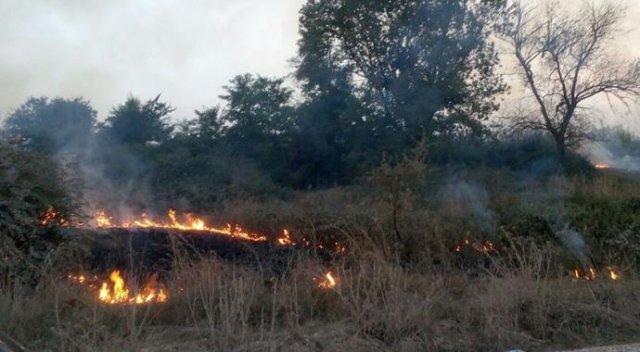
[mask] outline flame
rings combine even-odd
[[[113,305],[120,304],[130,305],[133,304],[160,303],[165,302],[169,299],[165,288],[157,282],[157,275],[152,275],[148,281],[139,292],[133,293],[127,286],[119,271],[115,270],[110,273],[109,279],[111,283],[103,282],[98,292],[98,299],[104,303]]]
[[[491,241],[487,240],[481,243],[475,242],[472,243],[469,239],[466,239],[462,242],[454,245],[453,250],[458,253],[462,253],[465,248],[470,246],[477,252],[483,253],[487,254],[496,252],[497,248],[495,244]]]
[[[620,279],[621,277],[620,273],[617,272],[614,268],[610,267],[607,268],[607,269],[609,273],[609,276],[611,280],[616,281]]]
[[[150,218],[144,213],[137,219],[132,219],[118,223],[103,210],[96,212],[91,223],[97,228],[107,229],[112,228],[139,228],[170,229],[182,231],[192,231],[205,232],[232,237],[238,239],[256,242],[268,242],[268,236],[252,232],[245,230],[239,226],[228,224],[223,227],[216,227],[208,225],[204,219],[188,213],[183,216],[178,216],[175,210],[170,209],[165,220],[155,220]],[[294,246],[298,245],[294,240],[289,230],[284,229],[281,235],[275,238],[275,244],[282,246]],[[349,250],[346,246],[335,240],[329,247],[338,254],[345,254]],[[305,238],[301,238],[301,246],[306,247],[313,247],[312,242]],[[318,244],[317,249],[328,249],[322,244]]]
[[[291,238],[290,234],[286,228],[285,230],[284,228],[283,233],[280,237],[277,238],[277,243],[284,246],[293,246],[296,244],[295,243]]]
[[[96,227],[101,228],[109,228],[114,226],[112,224],[113,218],[108,216],[105,211],[99,211],[95,213],[94,220],[96,224]]]
[[[597,279],[599,275],[596,269],[590,266],[584,273],[581,269],[576,268],[571,271],[571,276],[577,280],[582,279],[589,281],[593,281]],[[619,272],[612,267],[607,267],[608,275],[609,278],[614,281],[620,280],[621,276]]]
[[[87,282],[87,277],[84,275],[79,275],[69,274],[67,277],[69,280],[74,281],[78,283],[83,284]]]
[[[596,169],[607,169],[611,167],[607,164],[601,163],[597,163],[593,165]]]
[[[48,226],[57,224],[64,227],[68,226],[69,224],[67,220],[61,216],[53,206],[50,206],[40,217],[40,221],[39,221],[42,226]]]
[[[335,241],[334,243],[335,251],[340,254],[344,254],[347,253],[348,249],[345,245],[338,243],[340,242]]]
[[[197,231],[218,234],[255,242],[266,242],[268,237],[247,231],[238,226],[228,224],[224,227],[217,227],[209,226],[203,219],[190,214],[186,214],[183,219],[179,219],[174,209],[168,210],[167,218],[163,221],[157,221],[149,218],[146,214],[142,214],[140,218],[127,221],[118,224],[114,222],[112,218],[108,217],[104,211],[100,211],[96,213],[95,221],[98,227],[103,228],[142,228],[173,229],[183,231]]]
[[[336,279],[333,276],[331,272],[327,272],[323,277],[316,279],[318,287],[324,289],[332,289],[336,287],[337,285]]]

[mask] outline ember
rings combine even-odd
[[[277,243],[284,246],[291,246],[295,245],[295,242],[292,240],[290,235],[287,229],[285,229],[284,231],[283,229],[283,234],[277,239]]]
[[[324,276],[319,278],[315,278],[314,281],[316,281],[319,288],[326,289],[332,289],[336,287],[337,283],[331,272],[327,272]]]
[[[44,226],[55,225],[63,226],[64,227],[69,225],[68,221],[64,218],[56,211],[54,207],[50,206],[47,211],[43,213],[40,217],[40,224]]]
[[[584,279],[582,280],[592,281],[597,280],[598,276],[597,270],[592,267],[588,267],[590,268],[584,271],[577,268],[571,272],[571,276],[577,280]],[[611,280],[616,281],[621,278],[621,274],[612,267],[607,267],[608,276]]]
[[[477,242],[473,242],[473,244],[470,240],[466,239],[462,242],[457,244],[452,248],[455,252],[459,253],[463,252],[464,249],[468,247],[472,248],[474,251],[487,254],[492,253],[498,251],[494,243],[488,240],[481,243]]]
[[[611,280],[616,281],[620,279],[621,277],[620,273],[617,272],[614,268],[610,267],[607,268],[607,269],[609,273],[609,276]]]

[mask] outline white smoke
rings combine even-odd
[[[480,227],[483,231],[492,232],[496,229],[495,213],[488,207],[489,203],[489,194],[484,188],[466,181],[452,181],[444,187],[442,194],[442,198],[455,202],[460,205],[471,214],[474,220]]]
[[[581,152],[595,165],[606,165],[607,167],[630,171],[640,171],[640,137],[619,127],[614,129],[603,129],[597,132],[597,140],[587,143],[581,147]]]

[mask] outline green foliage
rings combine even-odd
[[[59,98],[50,99],[45,97],[36,98],[32,97],[9,115],[5,127],[8,133],[23,138],[25,146],[32,150],[46,153],[67,152],[77,153],[87,146],[91,139],[97,112],[90,106],[89,102],[80,98],[69,99]]]
[[[233,156],[218,144],[216,140],[200,139],[190,135],[177,134],[174,138],[162,145],[150,151],[146,161],[154,167],[149,173],[149,184],[154,193],[151,197],[157,206],[172,207],[183,206],[189,211],[196,209],[203,211],[218,206],[224,201],[239,198],[249,198],[262,199],[272,197],[276,198],[281,194],[281,190],[272,181],[269,174],[262,171],[254,161],[241,156]]]
[[[494,73],[497,57],[494,48],[487,40],[494,7],[481,4],[472,5],[470,1],[398,0],[371,1],[325,0],[307,3],[302,9],[300,22],[301,32],[298,76],[305,79],[307,90],[327,86],[321,76],[328,71],[358,77],[357,94],[372,112],[366,117],[374,122],[370,134],[382,136],[385,143],[416,143],[425,134],[429,136],[438,130],[438,120],[444,121],[459,113],[475,117],[484,118],[498,107],[494,97],[506,88]]]
[[[56,227],[69,222],[71,217],[78,214],[79,208],[77,190],[67,172],[46,156],[27,152],[5,142],[0,142],[0,252],[2,256],[0,260],[0,278],[33,283],[43,269],[43,265],[51,260],[54,250],[64,240]],[[56,215],[46,225],[41,223],[44,214],[51,209],[55,209]]]
[[[102,136],[112,143],[119,143],[129,145],[139,145],[151,142],[160,143],[166,141],[169,137],[172,129],[166,120],[168,115],[175,110],[166,103],[160,101],[160,94],[156,98],[143,103],[138,99],[130,96],[125,103],[114,108],[104,123],[100,125],[100,132]]]
[[[224,144],[231,154],[254,159],[266,170],[279,179],[287,178],[287,148],[290,142],[290,131],[293,121],[292,91],[284,86],[284,79],[273,79],[245,74],[234,78],[229,85],[225,86],[226,94],[220,97],[228,103],[222,117]]]
[[[640,220],[640,198],[632,196],[613,196],[586,194],[576,193],[569,200],[569,208],[572,223],[587,236],[594,252],[594,257],[598,258],[611,264],[624,265],[635,268],[640,268]]]
[[[221,119],[220,107],[216,106],[217,107],[207,108],[202,111],[195,111],[197,116],[195,129],[192,133],[201,139],[206,143],[211,143],[220,138],[223,133],[223,122]]]
[[[289,165],[291,170],[290,181],[294,187],[306,187],[313,188],[348,183],[358,176],[360,164],[376,165],[380,160],[367,160],[368,155],[375,155],[370,148],[371,140],[367,134],[367,124],[361,117],[362,109],[357,100],[346,87],[330,87],[325,91],[309,96],[309,100],[298,108],[296,124],[292,133],[291,154]]]

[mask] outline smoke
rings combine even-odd
[[[619,143],[611,142],[593,142],[587,148],[587,155],[590,161],[594,164],[601,165],[605,165],[612,168],[620,169],[630,171],[640,171],[640,156],[636,156],[628,154],[630,151],[620,147]]]
[[[616,129],[605,129],[598,132],[597,141],[591,142],[582,146],[582,152],[593,164],[606,166],[612,168],[630,171],[640,171],[640,138],[625,130],[620,128]]]
[[[152,194],[150,184],[151,169],[134,153],[124,148],[111,146],[107,148],[99,139],[95,132],[87,144],[82,146],[70,144],[64,146],[60,151],[53,154],[54,158],[66,166],[74,174],[81,188],[85,213],[92,214],[99,210],[108,210],[116,213],[111,215],[121,218],[126,218],[134,214],[138,214],[149,211],[149,204],[152,204]]]
[[[566,248],[570,250],[573,255],[577,258],[584,267],[586,267],[588,263],[588,258],[587,254],[588,248],[585,241],[583,236],[580,233],[573,229],[567,224],[565,224],[565,228],[558,232],[558,237]]]
[[[212,99],[223,93],[221,86],[229,80],[229,72],[261,72],[267,75],[281,76],[290,68],[287,59],[295,55],[298,12],[303,0],[260,1],[250,0],[232,2],[220,0],[199,1],[189,6],[178,0],[144,1],[130,1],[120,0],[89,2],[74,0],[34,0],[29,1],[0,1],[0,81],[5,88],[0,95],[0,112],[5,113],[31,95],[43,95],[84,96],[92,101],[103,117],[120,98],[130,92],[137,95],[150,96],[160,91],[180,102],[180,111],[186,114],[204,104],[213,104]]]
[[[490,201],[489,194],[485,189],[475,184],[470,183],[466,181],[459,180],[448,183],[443,189],[441,196],[444,200],[454,202],[460,206],[472,216],[474,220],[481,230],[490,233],[494,232],[496,227],[495,214],[488,206]]]

